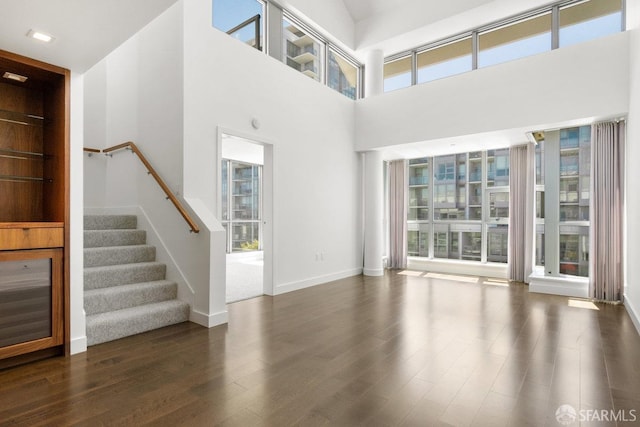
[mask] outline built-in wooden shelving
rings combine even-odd
[[[69,347],[69,94],[70,74],[68,70],[0,50],[0,368],[26,362],[39,357],[68,353]],[[7,72],[27,77],[25,83],[1,77]]]

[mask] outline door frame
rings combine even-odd
[[[223,135],[227,135],[240,138],[263,147],[262,192],[262,247],[264,259],[263,264],[263,294],[274,296],[274,252],[273,248],[274,226],[273,204],[274,190],[274,143],[262,136],[218,126],[217,131],[216,181],[216,199],[217,205],[216,214],[219,221],[222,217],[222,167],[221,169]],[[224,287],[226,293],[226,278]]]

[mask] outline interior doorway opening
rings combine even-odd
[[[226,231],[226,302],[231,303],[271,293],[266,285],[270,282],[265,280],[265,248],[268,252],[269,229],[264,207],[270,205],[269,199],[270,179],[265,176],[265,171],[270,175],[270,167],[265,165],[265,151],[270,151],[270,147],[260,142],[226,133],[221,133],[220,174],[220,220]]]

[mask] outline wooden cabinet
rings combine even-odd
[[[53,248],[64,247],[64,224],[60,222],[50,222],[38,223],[34,222],[32,223],[0,223],[0,250],[36,249],[41,248]]]
[[[0,367],[34,357],[33,351],[48,355],[68,352],[69,334],[69,96],[70,75],[69,70],[0,50]]]
[[[16,251],[0,251],[0,360],[40,350],[61,346],[64,342],[64,331],[62,257],[62,249],[53,249]]]

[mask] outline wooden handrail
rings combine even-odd
[[[128,142],[104,149],[101,151],[106,154],[123,149],[129,149],[134,153],[135,153],[146,168],[149,174],[151,174],[165,193],[167,197],[174,205],[185,220],[189,225],[191,229],[190,231],[194,233],[198,233],[199,229],[197,225],[190,216],[179,201],[165,183],[138,148],[133,142]]]
[[[84,147],[83,150],[84,152],[93,153],[99,153],[103,152],[99,149]]]

